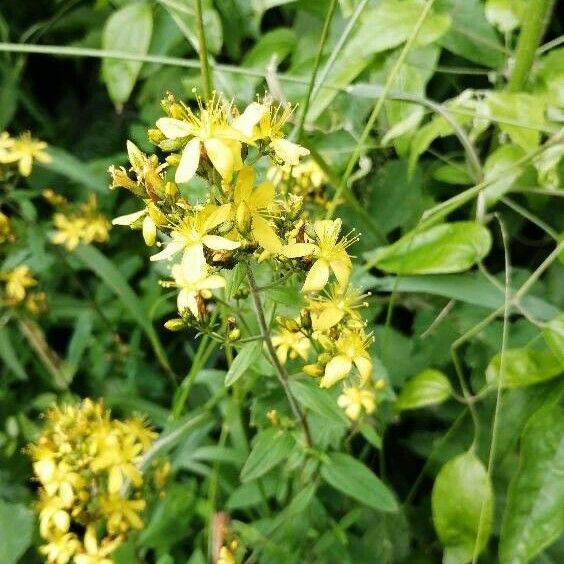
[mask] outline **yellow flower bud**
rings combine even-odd
[[[185,323],[182,319],[178,318],[175,318],[168,320],[164,323],[164,327],[170,331],[176,332],[181,330],[185,328],[186,327]]]
[[[143,171],[144,164],[145,160],[145,156],[141,150],[132,142],[128,140],[126,144],[127,148],[128,155],[131,165],[135,172],[140,173]]]
[[[176,201],[176,200],[179,196],[179,192],[177,184],[173,182],[169,181],[165,183],[165,196],[167,200],[172,201]]]
[[[148,130],[148,137],[152,144],[158,145],[161,142],[166,138],[162,132],[158,129],[156,128],[152,128]]]
[[[235,328],[228,332],[228,339],[230,342],[234,342],[240,339],[241,335],[241,332],[239,328]]]
[[[323,368],[318,364],[310,364],[308,365],[304,365],[302,369],[305,374],[312,377],[320,377],[323,373]]]
[[[166,217],[156,205],[150,202],[147,207],[148,213],[151,218],[157,226],[162,226],[167,225],[168,221]]]
[[[243,201],[239,203],[236,212],[236,223],[238,231],[244,236],[246,236],[250,233],[252,221],[252,216],[249,207],[246,202]]]
[[[180,162],[181,156],[178,154],[174,153],[172,154],[171,154],[166,157],[166,161],[170,166],[177,167]]]
[[[150,215],[146,215],[143,221],[142,232],[145,243],[148,246],[152,246],[155,244],[157,232],[157,227],[154,221]]]

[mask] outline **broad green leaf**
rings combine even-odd
[[[385,0],[375,6],[370,6],[365,8],[343,49],[328,74],[326,82],[346,86],[356,78],[370,63],[374,55],[398,46],[405,42],[412,32],[425,5],[415,0]],[[417,45],[423,45],[433,43],[447,31],[451,21],[449,16],[429,13],[417,36]],[[335,89],[322,89],[312,102],[308,115],[312,121],[318,118],[336,96]]]
[[[371,445],[379,450],[382,448],[382,439],[373,426],[366,422],[362,422],[359,426],[359,430],[363,436]]]
[[[98,275],[112,290],[119,298],[126,310],[128,310],[133,319],[140,325],[150,341],[160,363],[165,369],[170,370],[170,366],[164,350],[156,332],[147,314],[144,310],[138,298],[116,266],[97,249],[95,247],[87,245],[81,245],[74,250],[74,254],[90,269]]]
[[[28,379],[27,374],[18,357],[18,355],[11,341],[9,330],[7,327],[0,326],[0,356],[5,364],[16,377],[18,380],[25,381]]]
[[[439,43],[453,53],[473,62],[492,68],[499,68],[505,65],[507,54],[495,30],[487,21],[484,12],[484,7],[480,0],[438,0],[435,5],[436,10],[449,14],[452,18],[452,25],[446,34],[440,38]]]
[[[435,481],[432,492],[432,513],[435,530],[445,550],[443,562],[451,564],[470,562],[477,542],[479,553],[485,546],[490,536],[493,510],[493,498],[492,487],[483,464],[471,451],[449,460],[441,469]],[[477,539],[479,526],[481,538]],[[480,516],[482,522],[480,528]]]
[[[442,182],[455,185],[471,185],[473,181],[468,171],[466,163],[460,161],[452,164],[444,164],[437,167],[433,172],[433,178]]]
[[[379,511],[390,512],[397,511],[398,505],[393,493],[372,471],[359,461],[347,454],[338,452],[329,453],[328,459],[321,466],[321,476],[328,484],[359,502]]]
[[[562,475],[564,467],[564,410],[556,397],[550,404],[543,407],[534,414],[528,422],[522,434],[520,459],[519,466],[509,488],[507,502],[502,524],[499,550],[500,562],[504,564],[525,564],[531,560],[564,532],[564,489],[562,485]]]
[[[523,171],[520,166],[515,166],[515,163],[525,155],[525,151],[520,146],[512,144],[506,144],[498,148],[488,156],[484,165],[484,181],[489,182],[483,193],[484,194],[488,205],[492,205],[510,190]]]
[[[497,353],[491,360],[486,370],[486,379],[489,384],[497,385],[501,376],[503,388],[511,388],[532,385],[554,378],[563,372],[564,366],[550,350],[541,350],[520,348],[506,350],[504,354],[504,374],[500,375],[501,363],[501,353]]]
[[[119,9],[110,16],[104,26],[102,38],[102,48],[111,51],[122,51],[139,55],[145,55],[148,51],[151,38],[153,23],[152,9],[150,5],[144,2],[134,2]],[[102,63],[102,75],[112,101],[119,107],[129,99],[136,82],[142,66],[141,62],[136,61],[113,59],[104,59]]]
[[[491,246],[491,236],[487,228],[482,224],[471,222],[458,222],[436,225],[424,231],[415,230],[407,234],[393,244],[376,250],[370,263],[383,271],[401,274],[432,274],[461,272],[467,270],[488,254]]]
[[[540,142],[540,135],[545,125],[545,105],[542,98],[531,94],[502,92],[489,92],[486,98],[486,105],[489,112],[488,119],[497,122],[500,129],[508,135],[512,142],[519,146],[527,152],[532,151],[537,148]]]
[[[245,344],[241,349],[231,365],[225,377],[225,386],[231,386],[246,372],[253,363],[255,363],[261,353],[262,341],[254,341]]]
[[[34,517],[33,512],[22,504],[10,503],[4,501],[0,499],[0,561],[3,564],[13,564],[17,563],[30,544],[32,539],[32,535],[34,526]]]
[[[277,63],[281,63],[294,48],[297,42],[297,37],[293,30],[286,28],[279,28],[268,32],[261,36],[257,42],[245,55],[242,62],[242,66],[246,68],[251,68],[259,70],[264,70],[272,60],[274,56]]]
[[[259,433],[254,444],[250,454],[241,472],[241,481],[246,482],[257,479],[269,471],[289,456],[293,449],[295,444],[294,439],[290,433],[284,430],[276,428],[269,428]]]
[[[367,284],[365,288],[373,288],[383,291],[392,291],[422,293],[441,296],[493,310],[497,309],[504,305],[504,292],[493,285],[480,272],[470,272],[461,274],[419,276],[403,276],[398,279],[394,277],[374,278],[372,284]],[[549,320],[558,314],[558,309],[549,303],[534,296],[525,296],[522,301],[523,306],[537,318],[544,321]]]
[[[401,392],[396,403],[396,407],[400,410],[418,409],[418,408],[441,403],[450,397],[452,392],[452,387],[446,375],[438,370],[432,369],[427,369],[409,380]]]
[[[348,421],[344,413],[338,406],[334,398],[326,390],[322,390],[314,382],[308,381],[291,380],[290,385],[292,393],[303,406],[337,424],[343,424],[347,425]]]
[[[545,341],[562,366],[564,367],[564,315],[563,313],[549,322],[543,330],[543,336]]]

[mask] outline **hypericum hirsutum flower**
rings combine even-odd
[[[240,132],[230,126],[231,111],[231,105],[226,103],[221,95],[214,94],[212,99],[204,103],[197,97],[200,112],[194,113],[189,107],[182,105],[181,119],[170,117],[159,118],[156,123],[159,130],[170,140],[183,139],[187,141],[184,147],[175,175],[175,181],[180,183],[188,181],[196,174],[202,155],[206,155],[224,180],[229,181],[234,171],[239,170],[243,165],[241,157],[241,143],[244,139]]]
[[[366,414],[371,414],[376,409],[375,395],[373,391],[357,387],[345,387],[342,393],[337,400],[338,405],[342,408],[349,419],[354,421],[358,420],[363,410]]]
[[[46,425],[38,439],[27,448],[33,462],[33,470],[40,487],[37,508],[39,515],[39,531],[46,543],[39,549],[48,563],[65,564],[70,561],[80,564],[112,564],[111,553],[125,541],[128,531],[142,527],[141,514],[147,504],[143,496],[144,482],[139,463],[156,438],[156,434],[148,428],[144,419],[139,417],[123,421],[112,420],[109,411],[101,404],[87,399],[77,406],[54,407],[45,413]]]
[[[316,242],[293,243],[286,245],[281,251],[287,258],[297,258],[311,256],[314,261],[307,275],[303,288],[304,292],[321,291],[328,282],[331,270],[333,272],[340,286],[344,288],[347,284],[352,270],[351,260],[345,249],[359,238],[349,236],[339,239],[342,223],[340,219],[334,220],[321,220],[313,222],[313,227],[316,237]]]
[[[188,264],[191,259],[200,265],[204,256],[204,247],[214,250],[234,250],[239,247],[240,243],[222,236],[209,234],[228,219],[231,213],[231,204],[225,204],[221,206],[207,205],[199,209],[189,212],[171,232],[171,239],[162,251],[152,256],[150,260],[155,261],[171,258],[182,250],[185,257],[189,257]]]
[[[178,312],[182,315],[188,311],[193,314],[195,318],[202,318],[202,313],[199,305],[199,298],[203,299],[211,297],[210,290],[220,288],[225,286],[225,279],[221,276],[217,274],[213,274],[211,269],[207,264],[203,256],[198,254],[185,254],[180,264],[177,264],[172,267],[172,276],[174,280],[161,282],[163,286],[168,287],[173,286],[180,289],[177,299]]]
[[[311,296],[308,307],[311,311],[312,315],[313,328],[317,331],[326,331],[333,327],[345,319],[356,326],[361,327],[365,323],[357,309],[369,306],[365,299],[370,294],[364,294],[348,285],[344,288],[337,283],[333,283],[320,294]]]
[[[272,336],[272,342],[276,350],[278,358],[282,364],[286,363],[288,356],[292,359],[296,359],[299,355],[304,361],[307,361],[309,349],[310,349],[310,340],[299,331],[292,331],[285,327],[280,327]]]
[[[253,190],[256,175],[253,169],[245,166],[239,173],[233,195],[233,203],[238,227],[241,232],[248,230],[261,247],[267,251],[273,253],[281,252],[282,244],[275,230],[265,217],[273,207],[275,196],[274,186],[268,181],[262,183]]]
[[[47,145],[45,142],[32,138],[30,132],[23,132],[16,138],[11,138],[6,132],[2,132],[0,139],[0,163],[5,164],[18,163],[19,173],[23,176],[30,176],[34,159],[40,162],[47,163],[52,160],[51,156],[45,152]]]
[[[9,271],[0,274],[0,279],[5,282],[5,291],[6,297],[9,302],[18,303],[24,300],[26,296],[27,289],[36,285],[37,281],[32,275],[28,265],[20,265]]]
[[[325,388],[331,387],[346,377],[355,365],[359,373],[362,386],[370,379],[372,371],[372,362],[368,351],[368,347],[372,341],[372,335],[366,336],[363,331],[355,331],[347,330],[342,332],[338,339],[334,344],[334,350],[329,361],[325,367],[324,374],[320,382],[320,387]]]
[[[284,163],[291,165],[298,165],[300,157],[309,155],[309,150],[284,138],[283,128],[294,111],[291,107],[283,108],[279,105],[274,107],[269,101],[265,99],[262,103],[253,101],[233,122],[232,127],[244,134],[246,138],[252,141],[263,140],[271,145],[276,156]]]

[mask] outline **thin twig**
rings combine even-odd
[[[255,308],[257,318],[263,339],[267,348],[269,358],[273,365],[278,379],[283,388],[295,417],[300,423],[303,428],[307,444],[311,448],[313,445],[311,435],[307,419],[293,395],[288,384],[288,375],[285,369],[279,360],[272,342],[268,326],[266,322],[264,311],[254,276],[250,268],[247,268],[247,278],[249,285],[249,289]]]

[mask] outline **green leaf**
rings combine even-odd
[[[438,0],[435,5],[437,11],[443,11],[452,17],[452,24],[448,32],[439,40],[440,44],[453,53],[473,62],[492,68],[500,68],[506,63],[506,55],[502,44],[496,32],[486,19],[483,4],[478,0]]]
[[[374,447],[379,450],[382,448],[382,439],[381,437],[374,428],[374,427],[366,422],[362,422],[359,426],[359,429],[364,438]]]
[[[291,434],[287,431],[275,428],[269,428],[259,433],[249,456],[241,472],[241,481],[246,482],[254,480],[262,476],[288,457],[294,448],[295,442]]]
[[[452,387],[446,375],[438,370],[432,369],[427,369],[409,380],[401,392],[396,403],[396,407],[400,410],[418,409],[418,408],[441,403],[450,397],[452,393]]]
[[[499,128],[508,135],[512,142],[519,146],[527,152],[534,150],[539,146],[541,132],[545,124],[545,104],[541,98],[532,94],[501,92],[489,92],[486,98],[486,103],[489,113],[488,118],[492,121],[498,121]]]
[[[470,268],[479,260],[483,259],[489,252],[491,245],[491,236],[487,228],[481,224],[472,222],[458,222],[436,225],[424,231],[415,230],[405,235],[394,244],[378,249],[370,263],[382,270],[399,274],[429,274],[461,272]]]
[[[484,165],[484,181],[489,183],[484,192],[487,204],[492,205],[510,190],[523,171],[520,166],[515,166],[515,163],[525,155],[525,151],[517,145],[511,144],[507,144],[501,146],[488,156]]]
[[[350,84],[371,62],[375,54],[397,47],[406,41],[412,32],[425,6],[416,0],[385,0],[375,6],[366,7],[346,43],[327,76],[326,82],[343,86]],[[425,45],[434,42],[448,30],[451,20],[449,16],[431,13],[426,18],[417,36],[417,45]],[[336,96],[335,89],[322,89],[312,102],[308,115],[312,121],[318,118]]]
[[[18,357],[18,355],[12,344],[8,328],[0,326],[0,356],[5,364],[11,371],[15,375],[18,380],[24,381],[28,380],[27,374]]]
[[[321,467],[321,475],[328,484],[356,500],[376,510],[387,512],[394,512],[398,510],[398,505],[393,493],[375,474],[359,461],[345,453],[334,452],[329,454],[328,458]]]
[[[510,485],[502,524],[499,550],[500,562],[504,564],[525,564],[531,560],[564,532],[564,489],[562,485],[562,474],[564,466],[564,410],[556,397],[550,403],[536,412],[529,420],[522,434],[520,463],[517,472]]]
[[[160,363],[165,369],[170,370],[170,366],[164,350],[156,332],[148,316],[144,310],[138,298],[116,266],[97,249],[95,247],[87,245],[81,245],[74,250],[74,254],[81,259],[83,263],[100,277],[112,290],[120,299],[123,305],[129,312],[132,317],[141,327],[149,339]]]
[[[550,350],[541,350],[521,348],[506,350],[504,354],[504,371],[502,384],[504,388],[512,388],[533,385],[554,378],[562,373],[564,366]],[[496,386],[500,378],[501,353],[497,353],[491,360],[486,370],[486,379],[489,384]]]
[[[4,501],[0,499],[0,561],[3,564],[16,564],[31,543],[34,522],[33,512],[22,504],[10,503]]]
[[[150,5],[144,2],[134,2],[119,9],[110,16],[104,26],[102,40],[102,48],[111,51],[121,51],[141,55],[148,53],[151,38],[153,23],[152,9]],[[113,59],[104,59],[102,63],[102,75],[111,99],[119,107],[128,100],[135,85],[142,66],[142,62]]]
[[[452,564],[469,562],[472,558],[476,542],[480,553],[490,537],[493,508],[493,497],[492,488],[483,464],[471,451],[449,460],[441,469],[435,481],[432,492],[432,513],[435,530],[445,550],[444,561]],[[477,539],[481,512],[482,518],[480,538]]]
[[[562,366],[564,366],[564,314],[561,314],[549,322],[542,332],[545,341]]]
[[[256,362],[260,354],[262,345],[262,341],[255,341],[244,344],[231,365],[225,377],[225,386],[231,386],[248,370],[250,366]]]
[[[455,185],[471,185],[473,182],[468,170],[466,163],[462,162],[458,162],[450,164],[444,164],[437,167],[433,172],[433,178],[442,182]]]
[[[348,421],[344,413],[338,406],[334,398],[326,390],[322,390],[314,382],[308,381],[291,380],[290,387],[293,394],[302,405],[314,412],[326,418],[339,425],[343,424],[348,425]]]
[[[73,378],[77,371],[82,357],[88,345],[89,340],[91,336],[93,321],[91,312],[85,311],[78,317],[73,334],[70,340],[65,361],[68,372],[69,382]]]

